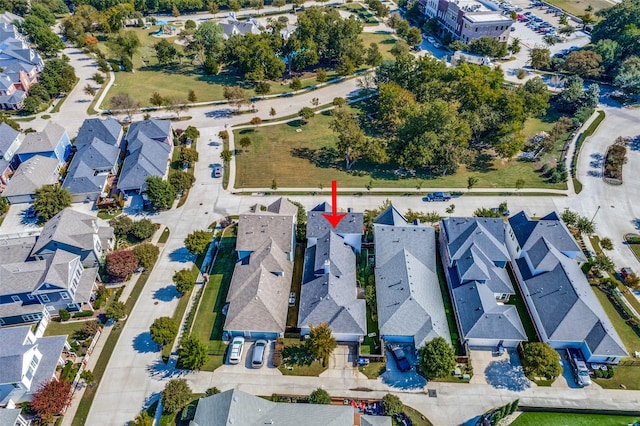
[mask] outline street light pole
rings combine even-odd
[[[601,207],[600,205],[599,205],[596,210],[596,211],[593,216],[590,222],[591,224],[592,226],[594,221],[594,220],[597,214]]]

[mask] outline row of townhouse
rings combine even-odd
[[[0,327],[4,326],[35,322],[57,314],[59,309],[66,309],[71,312],[92,309],[91,305],[97,289],[98,273],[98,265],[104,254],[113,247],[114,239],[113,229],[109,226],[100,224],[95,217],[67,208],[59,213],[46,223],[38,237],[16,237],[0,238]]]
[[[443,33],[449,33],[454,40],[458,39],[466,43],[481,37],[490,37],[502,42],[507,42],[511,32],[511,27],[514,22],[509,16],[504,15],[496,3],[488,0],[417,0],[422,13],[428,18],[437,20]]]
[[[60,172],[73,152],[73,157],[68,165],[66,176],[62,186],[70,191],[73,202],[94,202],[101,196],[105,196],[111,181],[120,173],[117,189],[124,193],[145,191],[145,178],[152,175],[167,178],[173,149],[173,132],[169,121],[152,119],[132,124],[125,138],[122,126],[113,118],[101,119],[85,119],[73,144],[64,128],[54,123],[48,123],[43,131],[22,135],[4,123],[0,124],[0,190],[11,204],[31,203],[34,199],[36,190],[46,185],[56,185],[61,181]]]

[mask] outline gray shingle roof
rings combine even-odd
[[[413,336],[416,347],[420,347],[423,343],[439,336],[450,339],[442,297],[436,272],[435,239],[435,231],[433,227],[422,225],[409,225],[394,207],[390,207],[374,220],[374,231],[376,255],[376,290],[378,306],[378,320],[381,336]]]
[[[172,131],[171,128],[171,122],[167,120],[149,119],[143,121],[134,123],[130,126],[126,137],[129,144],[127,150],[132,150],[131,145],[133,141],[135,146],[135,140],[139,138],[141,134],[148,138],[161,142],[168,143],[169,137]]]
[[[564,342],[577,342],[584,341],[593,355],[610,357],[627,355],[625,347],[592,290],[577,261],[569,257],[574,251],[575,242],[564,225],[550,223],[561,221],[548,216],[542,221],[531,221],[524,216],[526,220],[534,223],[525,223],[521,214],[514,222],[519,231],[513,230],[522,246],[527,248],[515,262],[524,281],[524,295],[530,309],[535,310],[542,323],[542,333],[546,340]],[[562,249],[556,247],[555,243],[559,244]]]
[[[34,194],[36,190],[46,185],[53,185],[57,183],[59,178],[58,169],[59,163],[57,159],[38,155],[35,156],[20,164],[17,170],[11,178],[2,194],[3,196],[7,197]]]
[[[392,426],[392,421],[391,417],[387,416],[362,415],[360,418],[360,426]]]
[[[4,408],[0,410],[0,426],[16,426],[19,416],[20,418],[21,408],[14,409],[10,409]]]
[[[74,210],[71,208],[66,208],[49,220],[44,226],[41,233],[32,250],[32,255],[36,254],[51,242],[56,242],[78,248],[84,250],[93,250],[94,246],[94,235],[99,231],[100,226],[96,217]]]
[[[354,411],[351,406],[335,405],[283,403],[272,402],[235,389],[231,389],[216,395],[200,399],[191,426],[226,426],[231,425],[254,426],[263,426],[268,423],[280,426],[298,426],[303,424],[307,426],[350,426],[354,424]]]
[[[152,139],[141,133],[140,132],[134,140],[129,139],[129,143],[127,149],[128,153],[124,161],[119,179],[117,185],[120,190],[135,190],[144,189],[145,181],[148,176],[158,176],[163,177],[166,173],[172,150],[172,148],[169,144]]]
[[[8,238],[0,238],[0,264],[6,264],[24,262],[29,257],[33,246],[36,240],[36,236],[32,236],[28,237]]]
[[[66,132],[66,131],[62,126],[50,121],[42,132],[27,133],[20,147],[17,151],[18,154],[39,153],[54,151],[58,143]]]
[[[335,333],[354,334],[364,335],[366,331],[366,313],[365,300],[357,298],[357,293],[355,263],[355,255],[351,247],[345,244],[343,238],[333,232],[328,232],[317,240],[317,244],[306,248],[303,282],[301,290],[298,327],[307,327],[311,324],[327,323]],[[318,270],[318,265],[324,266],[327,260],[330,273],[324,273],[324,270]]]
[[[307,213],[307,226],[306,230],[308,238],[317,238],[325,235],[328,231],[332,230],[340,235],[349,234],[362,234],[363,230],[363,213],[346,213],[346,215],[334,229],[326,218],[321,214],[326,213],[331,214],[332,210],[332,206],[328,203],[322,203]]]
[[[38,350],[42,353],[42,357],[32,381],[30,391],[34,392],[41,387],[41,385],[51,380],[55,374],[57,365],[66,344],[67,339],[67,335],[58,336],[42,337],[37,339]]]
[[[292,272],[293,266],[287,259],[285,254],[271,238],[263,242],[262,246],[253,251],[249,256],[236,263],[227,298],[229,305],[224,328],[226,330],[263,331],[283,333],[285,329],[288,309],[288,297],[291,286]]]
[[[503,305],[496,302],[495,294],[515,294],[511,281],[506,270],[496,264],[505,264],[509,259],[505,243],[505,222],[501,219],[477,218],[447,218],[442,221],[442,227],[446,240],[446,248],[452,263],[446,272],[464,340],[465,339],[527,340],[526,334],[515,307],[511,305]]]
[[[0,265],[0,288],[3,294],[17,294],[37,291],[44,282],[60,289],[67,289],[72,278],[68,275],[72,272],[69,265],[80,258],[77,256],[63,250],[57,250],[52,257],[45,260],[40,260]]]
[[[241,214],[239,218],[237,235],[236,250],[241,251],[252,251],[261,246],[269,239],[273,239],[280,249],[286,252],[293,252],[293,245],[294,237],[293,232],[295,220],[297,212],[297,207],[285,199],[281,198],[268,206],[255,205],[252,212]]]
[[[92,119],[85,119],[74,142],[74,144],[79,150],[87,145],[93,143],[95,139],[101,140],[103,143],[114,146],[119,146],[121,142],[121,137],[122,127],[116,119],[109,117],[105,119],[92,118]]]
[[[20,133],[5,123],[0,123],[0,158],[4,158],[6,161],[11,159],[3,157],[6,152],[14,142]]]

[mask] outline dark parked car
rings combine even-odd
[[[398,368],[401,372],[405,372],[411,370],[411,366],[403,350],[399,345],[394,344],[390,344],[386,346],[388,350],[392,355]]]

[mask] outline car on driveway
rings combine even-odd
[[[264,358],[266,350],[268,343],[266,340],[261,340],[256,341],[253,347],[252,368],[261,368],[264,363]]]
[[[403,350],[400,345],[394,344],[388,344],[387,349],[392,355],[398,368],[401,372],[405,372],[411,370],[411,365],[408,360]]]
[[[245,339],[239,336],[233,339],[231,344],[229,360],[230,364],[237,364],[241,361]]]
[[[213,168],[213,176],[216,178],[220,178],[222,175],[222,166],[218,165],[215,165]]]

